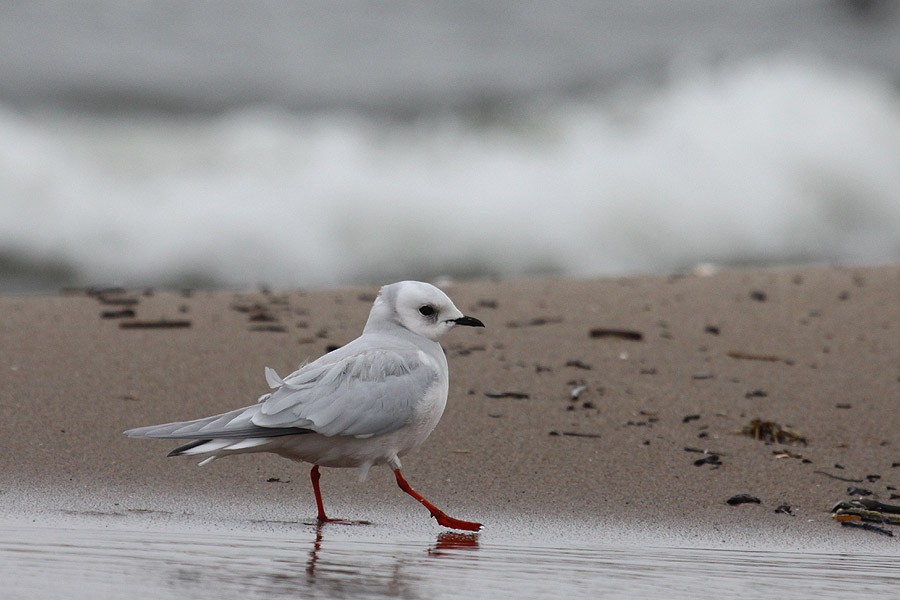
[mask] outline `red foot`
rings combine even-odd
[[[440,525],[448,528],[469,531],[479,531],[483,526],[479,523],[460,520],[451,517],[433,505],[410,486],[402,475],[399,469],[395,469],[394,471],[397,482],[401,489],[425,506]]]
[[[433,515],[434,517],[440,525],[452,529],[470,531],[478,531],[484,528],[482,524],[475,522],[470,522],[453,518],[443,513],[439,515]]]

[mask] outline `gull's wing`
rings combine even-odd
[[[194,420],[142,427],[125,431],[129,437],[168,439],[236,439],[259,438],[316,432],[326,436],[341,435],[364,437],[388,433],[410,422],[416,406],[433,384],[440,379],[439,364],[412,345],[359,338],[349,344],[302,367],[283,380],[271,369],[266,369],[267,382],[276,390],[262,396],[257,404],[221,414]]]
[[[252,424],[251,418],[260,411],[259,404],[225,413],[195,420],[169,423],[142,427],[128,430],[124,433],[131,438],[176,439],[225,439],[236,440],[249,438],[272,437],[295,434],[310,433],[312,430],[294,427],[267,428]]]
[[[266,370],[267,381],[276,390],[260,399],[259,410],[250,419],[251,423],[262,428],[296,428],[310,430],[326,436],[339,435],[365,437],[387,433],[407,424],[412,419],[416,406],[441,377],[439,363],[411,344],[375,343],[364,336],[300,369],[282,380],[271,368]]]

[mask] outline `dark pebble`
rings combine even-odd
[[[123,309],[121,310],[117,310],[103,311],[100,315],[102,319],[133,318],[137,315],[133,309]]]
[[[571,359],[573,360],[568,360],[564,366],[577,368],[585,370],[591,370],[592,366],[580,360],[576,359]]]
[[[248,331],[261,332],[284,333],[288,330],[284,326],[275,324],[269,324],[267,325],[255,325],[248,327]]]
[[[613,338],[631,341],[642,341],[644,337],[640,331],[633,330],[602,328],[594,328],[589,331],[589,336],[594,339],[603,338]]]
[[[720,459],[719,455],[715,454],[710,454],[702,458],[695,460],[694,463],[695,466],[702,466],[707,464],[715,466],[720,466],[723,464]]]
[[[754,503],[759,504],[761,503],[760,499],[756,497],[746,493],[741,493],[743,494],[738,494],[726,500],[726,503],[732,506],[735,506],[746,503]]]
[[[160,320],[158,321],[127,321],[118,323],[121,329],[179,329],[191,327],[191,321],[181,320]]]
[[[509,391],[488,391],[483,394],[490,398],[498,399],[501,398],[526,399],[530,398],[529,394],[521,392]]]

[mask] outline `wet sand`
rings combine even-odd
[[[775,535],[800,547],[812,539],[850,545],[889,538],[842,527],[831,519],[831,505],[869,491],[869,497],[897,504],[900,471],[900,266],[876,268],[823,268],[600,280],[542,279],[454,283],[442,286],[462,310],[485,321],[485,330],[457,330],[444,339],[451,372],[451,393],[444,417],[427,443],[404,459],[404,473],[413,486],[454,517],[530,528],[551,517],[591,531],[603,523],[659,533],[675,529],[688,536],[748,535],[763,540]],[[316,515],[306,467],[271,455],[229,457],[199,469],[191,458],[165,458],[173,443],[125,439],[121,432],[135,426],[199,417],[249,404],[265,391],[264,365],[286,374],[303,361],[354,338],[361,331],[376,288],[272,293],[72,292],[55,297],[0,297],[0,504],[3,514],[42,520],[46,515],[119,516],[140,523],[195,516],[215,523],[308,521]],[[322,486],[327,508],[335,516],[438,529],[423,509],[399,490],[386,468],[375,468],[364,484],[349,470],[323,469]],[[768,442],[739,433],[755,419],[775,423],[800,439]],[[730,506],[725,500],[744,492],[761,502]]]

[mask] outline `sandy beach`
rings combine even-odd
[[[589,524],[618,522],[626,527],[671,526],[700,533],[734,528],[853,541],[883,536],[843,528],[830,517],[836,501],[865,497],[896,504],[900,479],[900,265],[875,268],[815,268],[597,280],[533,279],[448,283],[441,286],[464,312],[484,320],[486,329],[453,331],[444,341],[452,374],[446,414],[425,445],[404,459],[405,474],[414,487],[454,516],[491,523],[492,518],[520,519],[525,525],[550,517]],[[0,297],[0,421],[0,502],[6,515],[69,511],[74,514],[172,515],[302,521],[316,516],[306,467],[271,455],[231,457],[198,469],[190,458],[165,458],[173,443],[129,440],[121,432],[131,427],[204,416],[250,404],[265,390],[264,365],[284,373],[359,334],[377,289],[371,288],[331,291],[238,293],[70,290],[55,297]],[[427,522],[428,514],[397,489],[387,469],[377,467],[363,484],[350,470],[323,469],[322,490],[331,514],[352,519],[377,519],[386,513]],[[760,501],[733,506],[725,500],[745,492]],[[768,431],[781,440],[765,441]]]

